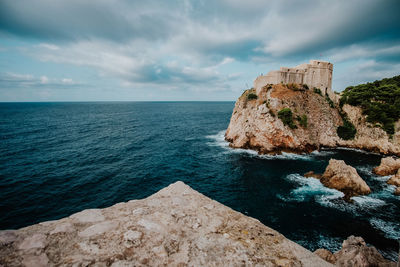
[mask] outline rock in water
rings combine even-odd
[[[377,250],[374,246],[367,246],[364,240],[360,237],[350,236],[344,242],[343,240],[342,249],[334,254],[334,256],[336,259],[336,266],[353,267],[355,266],[364,267],[380,266],[395,267],[396,263],[385,259]]]
[[[400,159],[396,159],[392,157],[381,158],[381,162],[379,166],[373,169],[373,172],[379,175],[383,176],[392,175],[396,173],[400,168]]]
[[[145,266],[324,266],[333,266],[299,245],[289,240],[276,231],[264,225],[257,220],[246,216],[204,196],[181,182],[177,182],[145,199],[119,203],[111,207],[99,210],[87,210],[63,219],[34,225],[13,231],[0,231],[0,266]]]
[[[355,168],[346,164],[343,160],[330,159],[329,163],[325,171],[322,176],[321,183],[330,188],[336,189],[343,192],[345,194],[345,198],[348,199],[353,196],[360,195],[365,195],[371,193],[371,190],[364,180],[359,176]]]
[[[387,182],[388,184],[393,185],[399,187],[400,187],[400,169],[399,169],[396,174],[391,177]]]

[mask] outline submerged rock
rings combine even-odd
[[[0,231],[0,266],[145,266],[235,266],[239,265],[254,266],[333,266],[301,246],[289,240],[276,231],[264,225],[257,220],[246,216],[204,196],[180,181],[165,188],[146,199],[117,204],[111,207],[99,210],[87,210],[63,219],[46,223],[41,223],[13,231]]]
[[[396,159],[392,157],[386,157],[381,159],[381,162],[379,166],[373,169],[373,172],[376,174],[383,176],[392,175],[396,173],[400,168],[400,159]]]
[[[361,195],[365,195],[371,193],[371,190],[364,180],[359,176],[355,168],[346,164],[343,160],[330,159],[328,166],[323,174],[321,179],[321,183],[330,188],[336,189],[343,192],[345,194],[345,198],[348,199],[353,196]]]

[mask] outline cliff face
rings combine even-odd
[[[254,149],[262,153],[278,153],[282,151],[307,152],[324,147],[335,147],[339,146],[356,148],[388,154],[400,155],[400,134],[399,129],[400,123],[396,124],[396,132],[391,139],[383,129],[373,127],[367,123],[359,108],[348,105],[344,105],[343,109],[347,114],[349,120],[353,123],[357,130],[357,134],[353,140],[343,140],[337,134],[337,127],[342,125],[343,121],[337,108],[324,97],[310,89],[304,89],[297,85],[286,86],[282,84],[265,86],[259,93],[256,99],[249,98],[250,91],[246,91],[237,101],[225,137],[232,147]],[[282,120],[278,115],[280,110],[290,108],[293,119],[293,125],[284,124]],[[306,116],[306,126],[303,120]]]
[[[85,210],[60,220],[46,222],[16,230],[0,231],[0,266],[166,266],[277,266],[333,266],[301,246],[287,239],[276,231],[261,224],[258,220],[248,217],[202,195],[180,181],[143,200],[133,200],[126,203],[120,203],[108,208]]]

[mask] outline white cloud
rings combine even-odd
[[[46,84],[50,81],[49,80],[47,76],[41,76],[40,79],[40,83],[45,84]]]

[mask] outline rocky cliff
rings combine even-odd
[[[376,127],[367,121],[366,116],[362,114],[361,108],[345,104],[339,109],[338,101],[334,101],[321,94],[317,88],[310,89],[296,84],[278,84],[264,86],[257,95],[254,90],[246,90],[236,102],[225,137],[232,147],[239,148],[248,148],[256,150],[260,153],[278,153],[282,151],[297,152],[307,152],[324,147],[346,147],[355,148],[387,154],[400,155],[400,122],[395,123],[395,133],[390,136],[381,127]],[[338,136],[337,128],[351,121],[357,131],[353,139],[345,140]]]
[[[0,231],[0,266],[153,266],[333,266],[299,245],[287,239],[276,231],[262,224],[258,220],[248,217],[202,195],[180,181],[163,189],[157,193],[143,200],[133,200],[126,203],[120,203],[108,208],[85,210],[60,220],[41,223],[17,230]]]

